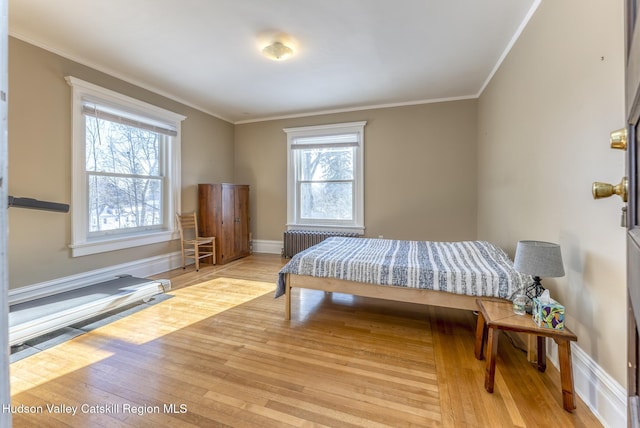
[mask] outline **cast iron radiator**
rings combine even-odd
[[[347,232],[317,231],[300,230],[284,231],[284,239],[283,256],[286,258],[291,258],[296,254],[320,242],[329,237],[335,236],[356,237],[361,236],[357,233]]]

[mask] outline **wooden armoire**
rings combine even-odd
[[[251,251],[250,242],[249,185],[223,184],[198,184],[198,215],[199,231],[202,236],[216,236],[216,264],[223,264],[242,257],[248,256]]]

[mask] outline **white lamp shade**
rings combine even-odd
[[[561,277],[565,275],[560,246],[557,244],[539,241],[519,241],[517,245],[514,264],[514,268],[519,272],[540,277]]]

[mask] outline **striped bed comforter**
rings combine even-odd
[[[473,296],[492,296],[511,300],[518,291],[533,282],[532,277],[515,271],[513,267],[513,263],[502,249],[488,242],[480,241],[447,242],[413,241],[361,238],[332,237],[294,256],[280,271],[275,296],[277,298],[286,292],[285,273],[331,278],[388,286],[420,288]]]

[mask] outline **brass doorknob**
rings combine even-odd
[[[627,132],[626,128],[622,128],[617,130],[610,133],[610,147],[613,149],[627,150]]]
[[[594,182],[592,188],[592,192],[594,199],[597,199],[609,197],[615,194],[621,196],[623,202],[627,202],[628,190],[628,181],[627,177],[623,177],[620,183],[616,185],[612,185],[607,183],[598,182]]]

